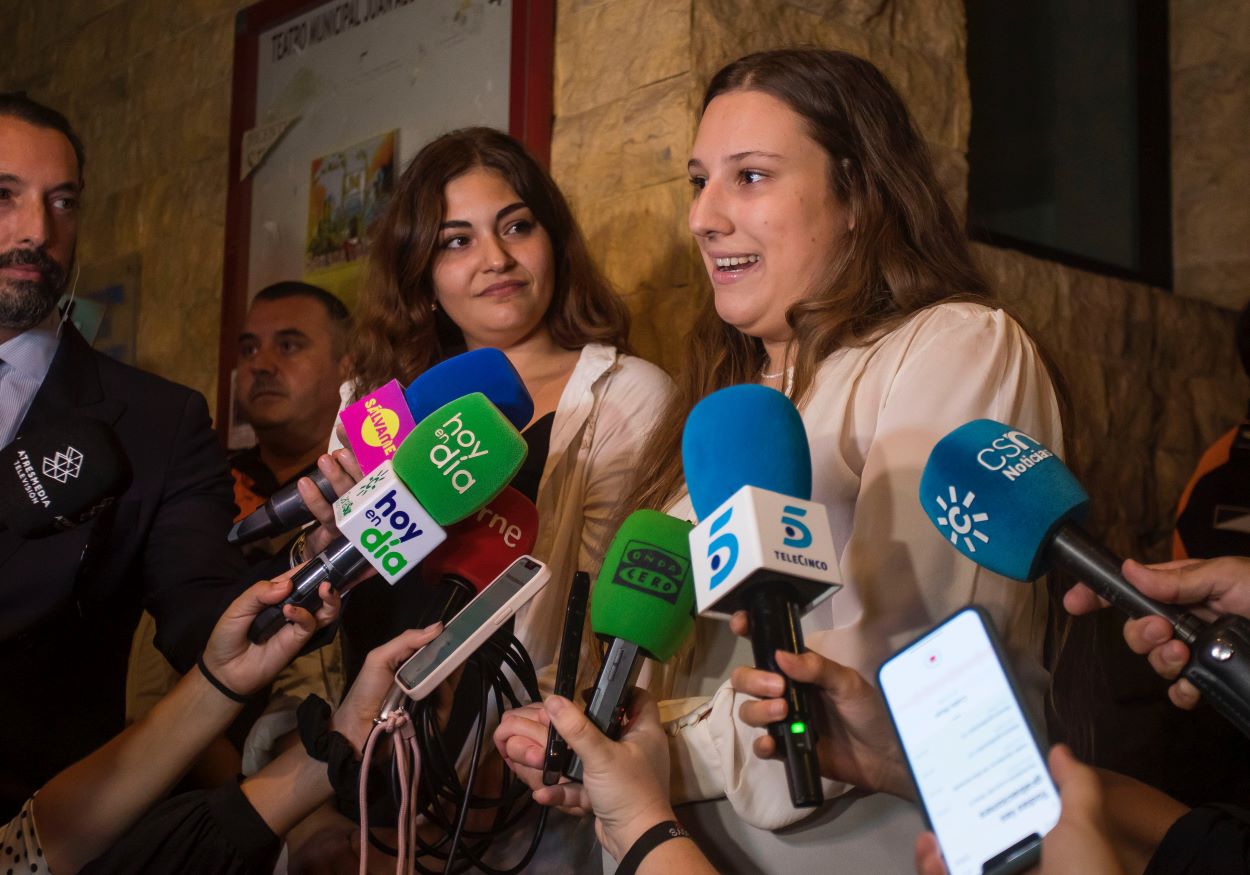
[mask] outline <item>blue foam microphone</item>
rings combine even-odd
[[[524,428],[533,416],[533,402],[520,376],[504,353],[495,348],[482,348],[451,357],[429,368],[415,379],[403,393],[411,423],[420,423],[436,410],[457,399],[478,392],[482,393],[518,431]],[[231,544],[245,544],[277,535],[313,520],[298,491],[295,481],[278,490],[260,507],[235,524],[227,536]],[[353,418],[348,430],[349,441],[363,463],[366,446],[354,440],[366,420],[362,412]],[[332,485],[318,470],[309,475],[326,500],[333,503],[337,496]],[[388,452],[393,452],[408,434],[405,429],[402,434],[392,434],[394,446],[387,446]],[[372,440],[365,440],[376,448],[378,443],[376,431]],[[376,465],[365,467],[365,475]],[[343,412],[345,427],[348,411]],[[362,399],[350,408],[368,400]]]
[[[937,528],[958,551],[983,567],[1014,580],[1032,581],[1057,564],[1072,572],[1120,610],[1134,618],[1150,615],[1164,616],[1181,634],[1186,633],[1181,611],[1148,598],[1121,577],[1119,558],[1092,539],[1080,526],[1089,512],[1089,496],[1076,478],[1050,449],[1020,430],[985,418],[964,424],[941,439],[931,453],[920,480],[920,498],[923,509]]]
[[[931,453],[920,480],[920,504],[939,532],[962,554],[982,567],[1018,581],[1031,581],[1056,566],[1070,572],[1106,601],[1130,617],[1161,616],[1170,623],[1177,637],[1191,647],[1192,658],[1182,673],[1237,727],[1250,737],[1250,622],[1229,615],[1209,624],[1179,608],[1150,599],[1121,576],[1122,560],[1086,532],[1081,525],[1089,511],[1089,497],[1078,481],[1053,452],[1026,432],[992,420],[975,420],[957,428],[940,440]]]
[[[518,372],[503,352],[494,348],[480,348],[451,357],[430,367],[413,381],[404,394],[414,421],[419,422],[444,405],[466,394],[480,391],[518,431],[523,430],[533,417],[533,402]]]
[[[754,658],[758,668],[779,673],[775,651],[804,652],[800,616],[841,587],[825,506],[811,501],[811,457],[803,422],[790,400],[776,390],[756,385],[738,385],[711,394],[693,408],[684,428],[682,452],[686,483],[699,523],[689,535],[697,606],[701,615],[725,618],[738,609],[749,612]],[[810,685],[788,682],[785,695],[790,709],[785,719],[767,727],[784,757],[792,803],[797,807],[813,807],[823,802]]]

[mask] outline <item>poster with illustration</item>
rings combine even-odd
[[[348,298],[349,307],[367,249],[371,231],[382,215],[395,185],[398,129],[315,159],[311,166],[309,209],[304,259],[306,279]]]
[[[382,199],[370,201],[371,186],[396,184],[404,166],[423,145],[447,130],[481,124],[512,132],[543,160],[549,155],[555,0],[260,0],[239,11],[234,25],[234,70],[231,90],[230,165],[223,271],[222,350],[232,350],[253,294],[272,283],[305,279],[339,296],[351,308],[358,299],[359,285],[367,260],[364,231]],[[227,386],[235,357],[226,353],[218,363],[218,386]],[[229,418],[225,392],[219,392],[218,415],[223,423]]]

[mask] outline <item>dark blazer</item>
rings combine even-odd
[[[128,455],[135,475],[131,486],[115,505],[90,523],[50,537],[25,541],[8,532],[0,533],[0,717],[0,818],[15,812],[23,799],[60,769],[104,743],[123,727],[125,675],[131,636],[143,607],[157,619],[157,646],[180,672],[192,666],[225,603],[239,590],[243,559],[225,540],[233,517],[232,488],[225,456],[213,434],[205,400],[199,393],[116,361],[92,350],[72,325],[66,324],[59,348],[22,427],[73,413],[111,424]]]

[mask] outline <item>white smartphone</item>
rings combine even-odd
[[[543,563],[529,556],[522,556],[515,561],[453,617],[438,636],[407,660],[395,673],[395,685],[413,700],[423,699],[431,693],[458,667],[481,647],[490,636],[547,584],[551,572]]]
[[[1003,651],[986,612],[975,606],[959,611],[886,661],[878,671],[878,682],[914,780],[930,828],[935,832],[950,875],[1011,875],[1038,863],[1041,840],[1058,821],[1061,801],[1046,766],[1035,729],[1020,704],[1018,688],[1005,665]]]

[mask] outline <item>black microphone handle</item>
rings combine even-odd
[[[261,506],[235,524],[228,535],[228,542],[235,545],[244,545],[260,539],[277,535],[312,521],[315,517],[305,504],[298,490],[297,481],[280,488]],[[307,475],[313,482],[326,500],[332,504],[337,500],[335,489],[318,468]]]
[[[274,504],[273,515],[277,523],[287,530],[310,521],[312,517],[296,489],[294,500],[280,505]],[[319,468],[314,468],[308,476],[316,486],[326,501],[332,504],[337,500],[337,492]]]
[[[824,802],[816,746],[818,736],[811,716],[816,712],[811,699],[815,692],[809,684],[801,684],[787,679],[784,696],[789,707],[786,718],[767,727],[784,759],[792,804],[797,808],[815,807]],[[755,667],[785,676],[777,664],[775,655],[778,650],[799,653],[805,652],[798,606],[785,595],[784,585],[760,584],[746,597]]]
[[[1195,685],[1206,700],[1244,735],[1250,738],[1250,622],[1238,615],[1226,615],[1201,629],[1194,641],[1190,642],[1191,657],[1181,675]]]
[[[254,643],[262,644],[288,622],[283,612],[284,606],[289,604],[304,608],[314,614],[322,605],[318,590],[323,581],[329,580],[335,590],[342,589],[367,563],[366,557],[354,547],[348,538],[341,536],[306,564],[292,579],[292,593],[279,604],[266,607],[255,617],[248,630],[248,639]]]
[[[1188,644],[1194,641],[1205,625],[1201,621],[1177,608],[1154,600],[1146,596],[1124,579],[1121,572],[1122,560],[1078,526],[1074,524],[1064,524],[1056,532],[1046,550],[1051,563],[1062,567],[1121,612],[1135,619],[1147,616],[1158,616],[1168,620],[1179,638]]]
[[[1171,623],[1177,637],[1191,648],[1191,658],[1182,673],[1214,708],[1250,739],[1250,621],[1235,615],[1224,616],[1209,624],[1188,613],[1146,597],[1122,577],[1120,559],[1075,525],[1064,525],[1057,533],[1048,549],[1053,562],[1064,567],[1120,611],[1134,618],[1154,615],[1162,617]]]
[[[585,713],[588,719],[601,731],[611,739],[616,739],[619,735],[629,694],[636,681],[644,660],[639,645],[620,638],[613,638],[597,677]],[[571,780],[580,781],[583,767],[579,756],[573,754],[564,773]]]

